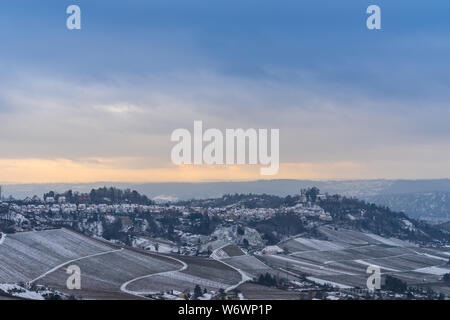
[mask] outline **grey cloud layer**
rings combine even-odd
[[[40,75],[19,75],[0,91],[0,138],[2,146],[2,158],[65,158],[80,161],[95,158],[138,158],[127,163],[132,166],[145,167],[163,166],[168,163],[171,146],[170,135],[173,130],[180,127],[192,130],[193,120],[203,120],[205,127],[226,128],[281,128],[281,162],[372,161],[428,161],[432,158],[448,159],[447,143],[450,133],[446,122],[449,112],[445,105],[436,98],[427,105],[425,99],[398,99],[387,97],[362,96],[343,86],[335,88],[302,79],[290,83],[266,78],[239,78],[209,73],[190,73],[151,77],[113,78],[106,82],[83,82]]]

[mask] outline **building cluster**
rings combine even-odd
[[[57,202],[52,197],[48,197],[43,201],[36,197],[24,199],[21,203],[9,203],[9,210],[20,214],[33,215],[39,215],[49,213],[56,215],[60,214],[64,215],[79,214],[87,215],[94,214],[122,215],[137,214],[158,214],[166,212],[180,212],[184,217],[194,213],[220,218],[222,220],[231,222],[236,220],[245,221],[260,221],[269,219],[280,213],[288,214],[294,214],[303,217],[315,218],[324,221],[332,221],[331,215],[318,205],[307,202],[299,203],[292,207],[270,208],[247,208],[237,205],[233,205],[225,207],[212,207],[208,208],[185,206],[163,205],[143,205],[127,203],[123,204],[82,204],[66,203],[65,198],[60,196]]]
[[[9,207],[12,211],[19,213],[34,214],[50,213],[57,214],[73,214],[77,213],[98,214],[108,214],[123,215],[135,213],[159,213],[165,208],[157,205],[120,204],[77,204],[61,202],[57,203],[53,203],[49,200],[41,204],[22,204],[20,205],[12,203]]]
[[[333,219],[331,215],[318,205],[306,201],[304,202],[300,202],[294,206],[290,207],[272,208],[245,208],[244,206],[236,205],[232,205],[224,207],[212,207],[208,208],[196,207],[187,207],[173,206],[172,208],[181,212],[186,216],[190,215],[192,213],[206,214],[211,217],[218,217],[224,220],[233,221],[239,220],[242,221],[260,221],[269,219],[273,217],[277,214],[294,214],[301,217],[314,218],[324,221],[332,221]]]
[[[199,207],[187,205],[155,204],[145,205],[129,203],[113,204],[99,204],[71,203],[67,202],[65,197],[59,196],[57,200],[51,196],[41,199],[37,196],[16,201],[0,202],[0,221],[9,225],[13,224],[12,228],[19,232],[39,228],[43,228],[55,226],[72,226],[77,223],[89,224],[98,221],[103,217],[107,220],[114,216],[119,217],[128,217],[136,224],[138,218],[145,220],[145,215],[150,215],[159,218],[175,213],[179,215],[180,226],[185,226],[186,230],[201,226],[203,220],[192,216],[220,219],[222,227],[228,227],[242,223],[258,222],[270,219],[279,214],[289,214],[299,216],[307,225],[325,223],[333,220],[331,215],[319,206],[304,199],[292,206],[276,208],[250,208],[238,203],[221,207]]]

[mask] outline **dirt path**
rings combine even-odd
[[[136,281],[148,278],[159,275],[168,275],[172,273],[179,272],[186,270],[189,266],[184,262],[176,258],[168,256],[163,256],[163,257],[171,259],[181,264],[182,266],[180,269],[155,273],[143,276],[132,279],[122,284],[120,288],[121,291],[128,294],[140,297],[142,298],[143,295],[152,293],[153,292],[133,291],[129,290],[128,291],[127,286]],[[153,253],[152,252],[153,255],[160,256],[160,255]]]
[[[244,271],[229,264],[219,259],[219,255],[217,255],[217,251],[218,251],[229,245],[230,244],[226,244],[226,245],[220,247],[214,250],[210,257],[215,260],[233,269],[238,272],[241,276],[241,281],[234,285],[230,286],[224,290],[227,292],[230,291],[238,287],[242,284],[250,280],[252,280],[252,277],[248,276]]]

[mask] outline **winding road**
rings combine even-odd
[[[129,290],[128,291],[127,286],[136,281],[148,278],[159,275],[170,275],[171,273],[180,272],[186,270],[188,266],[186,263],[176,258],[169,256],[164,255],[160,255],[153,253],[151,253],[157,256],[158,256],[171,259],[181,264],[182,266],[180,269],[155,273],[135,278],[128,281],[122,284],[120,288],[121,291],[128,294],[140,297],[142,298],[144,296],[142,295],[151,294],[155,292],[135,291]]]

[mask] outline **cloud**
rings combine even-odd
[[[6,102],[0,119],[4,157],[61,157],[68,158],[142,156],[164,157],[171,148],[168,138],[173,130],[180,127],[191,129],[194,120],[203,120],[206,126],[220,128],[280,128],[282,133],[282,144],[287,161],[309,160],[320,161],[327,155],[335,160],[342,160],[343,156],[363,158],[368,148],[418,143],[445,143],[450,132],[444,121],[449,112],[446,106],[436,102],[429,107],[420,101],[387,97],[368,97],[349,88],[336,91],[323,84],[303,85],[303,81],[288,83],[263,79],[240,79],[209,73],[193,74],[168,74],[165,78],[147,76],[103,82],[92,82],[86,83],[44,75],[17,76],[17,86],[10,85],[0,93],[0,99]]]
[[[285,165],[294,164],[288,174],[310,177],[387,177],[401,173],[406,177],[447,175],[448,143],[450,129],[445,120],[449,118],[448,20],[437,7],[387,2],[381,3],[384,14],[382,32],[370,33],[364,28],[365,6],[337,2],[289,1],[281,5],[271,1],[245,2],[229,1],[213,6],[201,0],[171,6],[164,1],[131,1],[126,6],[119,2],[80,2],[85,19],[81,33],[71,33],[66,30],[59,14],[60,4],[49,2],[42,6],[34,5],[31,14],[15,3],[0,12],[5,50],[0,51],[0,159],[10,166],[13,160],[26,166],[26,159],[50,168],[52,163],[61,169],[70,164],[82,177],[81,168],[85,168],[92,178],[114,179],[113,170],[136,178],[157,179],[153,175],[170,178],[180,173],[170,165],[170,133],[179,127],[191,130],[194,120],[201,120],[208,128],[280,128],[281,160]],[[215,178],[208,172],[197,175],[194,170],[182,176]],[[30,177],[46,179],[36,166]],[[217,169],[212,171],[219,178],[230,172]],[[245,177],[251,176],[249,169],[234,171]],[[437,159],[442,159],[434,169],[428,165]],[[14,177],[3,172],[0,180]],[[149,170],[138,176],[135,170]]]

